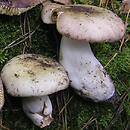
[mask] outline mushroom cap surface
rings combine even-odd
[[[59,4],[48,2],[44,3],[43,4],[43,8],[41,12],[41,17],[43,22],[47,24],[53,24],[56,22],[52,20],[53,11],[58,8],[62,8],[64,6]]]
[[[0,110],[1,110],[4,104],[4,93],[3,86],[1,78],[0,79]]]
[[[46,0],[1,0],[0,3],[0,14],[4,14],[12,16],[13,15],[20,15],[20,14],[25,12],[39,4],[43,2],[44,1]]]
[[[66,6],[63,8],[56,9],[53,14],[55,15],[57,14],[56,24],[58,32],[72,39],[79,40],[80,40],[93,43],[94,42],[111,42],[119,40],[124,36],[125,32],[125,26],[122,20],[115,14],[111,11],[106,9],[94,6],[88,5],[72,5],[70,6]]]
[[[24,55],[19,55],[11,59],[3,68],[1,73],[1,77],[8,93],[13,96],[25,97],[36,96],[41,96],[51,94],[60,90],[62,90],[68,87],[69,81],[68,77],[63,67],[57,62],[49,58],[36,54],[22,54]]]

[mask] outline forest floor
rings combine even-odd
[[[73,90],[74,89],[68,88],[67,90],[50,95],[52,101],[53,107],[53,114],[54,120],[49,127],[43,128],[46,130],[126,130],[130,129],[130,40],[129,36],[130,30],[130,20],[126,13],[122,13],[120,9],[121,5],[121,0],[114,0],[108,4],[106,8],[110,9],[121,17],[124,22],[128,24],[128,25],[124,39],[118,42],[113,43],[115,44],[108,43],[92,45],[92,48],[95,54],[98,59],[103,65],[111,77],[113,81],[116,88],[116,91],[119,96],[119,101],[112,104],[108,103],[95,103],[88,100],[85,100],[78,96]],[[39,6],[25,13],[20,16],[12,16],[0,15],[0,70],[8,60],[17,55],[25,53],[30,53],[41,54],[54,59],[58,60],[58,57],[60,41],[61,36],[58,33],[55,28],[55,25],[45,25],[42,21],[40,15],[41,10],[41,6]],[[16,98],[9,96],[5,91],[5,104],[1,112],[1,119],[0,130],[39,130],[26,116],[22,111],[21,102],[20,98]],[[89,0],[85,1],[81,0],[76,0],[77,3],[87,3],[95,5],[99,5],[99,1],[94,2]]]

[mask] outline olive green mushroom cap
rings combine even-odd
[[[20,15],[20,14],[25,12],[39,4],[45,1],[46,0],[1,0],[0,3],[0,14],[4,14],[12,16],[13,15]]]
[[[111,42],[119,40],[124,36],[125,32],[125,26],[122,20],[115,14],[111,11],[106,9],[94,6],[88,5],[73,5],[71,6],[66,6],[63,8],[55,9],[57,10],[53,11],[53,17],[55,18],[57,29],[61,34],[73,39],[78,40],[84,40],[84,41],[93,43],[94,42]]]
[[[1,110],[4,104],[4,93],[3,86],[1,78],[0,79],[0,110]]]
[[[48,95],[53,93],[64,89],[68,87],[69,81],[68,77],[63,67],[57,62],[49,58],[36,54],[22,54],[24,55],[19,55],[11,59],[3,68],[1,73],[1,77],[8,93],[13,96],[26,97],[35,96],[39,96]]]

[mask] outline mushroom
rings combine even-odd
[[[53,12],[55,9],[64,7],[64,5],[68,5],[72,3],[72,1],[70,0],[53,0],[53,1],[58,3],[54,3],[48,0],[48,1],[42,3],[43,7],[41,14],[42,21],[47,24],[53,24],[56,22],[52,20],[52,16]]]
[[[56,26],[59,33],[63,36],[61,41],[60,52],[60,56],[59,60],[60,62],[64,67],[68,73],[71,82],[71,86],[75,89],[77,93],[83,97],[92,99],[92,100],[96,102],[103,101],[110,99],[114,94],[115,92],[115,88],[113,83],[110,77],[104,69],[100,62],[97,60],[92,51],[90,47],[89,43],[109,42],[113,42],[121,39],[123,36],[125,32],[125,28],[124,24],[120,18],[115,14],[109,10],[102,8],[94,6],[88,5],[72,5],[68,6],[63,6],[65,7],[55,9],[51,14],[51,17],[52,21],[56,23]]]
[[[41,14],[42,21],[44,21],[44,23],[50,24],[54,24],[55,22],[56,21],[52,21],[52,17],[51,17],[53,12],[55,9],[64,7],[64,5],[56,4],[58,3],[53,3],[49,1],[43,3],[43,8]]]
[[[1,78],[0,79],[0,110],[1,110],[4,104],[4,93],[3,86]]]
[[[10,60],[3,68],[1,73],[1,77],[8,93],[13,96],[18,97],[22,97],[22,100],[23,110],[26,114],[32,121],[33,123],[41,128],[42,128],[48,125],[52,122],[53,118],[52,117],[52,105],[48,95],[53,93],[64,89],[68,87],[69,81],[68,77],[63,67],[57,62],[49,58],[36,54],[23,54],[15,57]]]
[[[25,12],[30,9],[43,2],[47,0],[1,0],[0,3],[0,14],[4,14],[12,16],[13,15],[20,15],[20,14]]]

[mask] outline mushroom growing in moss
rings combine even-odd
[[[41,128],[42,128],[49,125],[52,121],[53,120],[52,115],[52,105],[48,95],[64,89],[68,87],[69,81],[68,77],[64,69],[60,64],[53,60],[37,54],[25,54],[14,57],[3,67],[1,74],[2,79],[8,93],[13,96],[18,97],[22,97],[22,101],[23,109],[27,116],[31,119],[33,123]]]
[[[96,58],[93,53],[90,47],[89,43],[93,43],[92,44],[96,43],[113,42],[119,40],[124,36],[125,30],[125,26],[121,19],[115,14],[109,10],[102,8],[94,6],[88,5],[71,5],[69,6],[65,6],[61,8],[54,9],[50,16],[53,23],[56,23],[56,26],[59,33],[63,36],[61,40],[60,52],[60,56],[59,60],[60,62],[64,67],[68,73],[69,77],[71,81],[71,86],[75,89],[77,93],[83,97],[92,99],[96,102],[103,101],[110,99],[114,94],[115,92],[115,88],[113,83],[111,79],[101,64]]]
[[[13,15],[20,15],[20,14],[25,12],[39,4],[47,0],[1,0],[0,3],[0,14],[4,14],[12,16]]]

